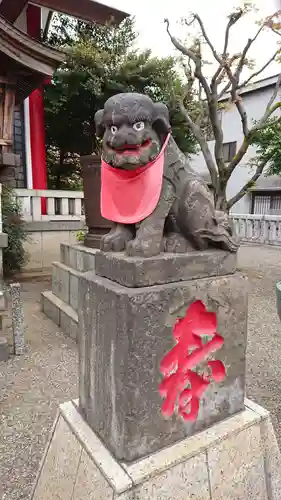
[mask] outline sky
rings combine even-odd
[[[171,32],[177,36],[184,37],[185,31],[179,22],[182,17],[188,17],[191,12],[197,12],[202,18],[209,36],[216,47],[222,51],[224,36],[224,31],[227,20],[227,15],[232,11],[232,7],[242,5],[240,0],[159,0],[100,0],[105,4],[121,9],[135,16],[136,20],[136,27],[139,34],[138,44],[139,48],[150,48],[154,55],[163,56],[176,54],[165,29],[164,18],[169,18],[171,25]],[[238,29],[233,30],[231,45],[231,52],[238,52],[244,47],[248,39],[256,30],[255,20],[276,12],[281,6],[281,0],[256,0],[255,5],[260,9],[256,17],[251,16],[238,24]],[[257,66],[261,67],[275,51],[278,37],[269,33],[264,33],[255,44],[250,54],[251,58],[255,59]],[[266,77],[277,73],[281,70],[277,63],[273,63],[261,76]]]

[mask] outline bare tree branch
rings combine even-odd
[[[243,105],[243,102],[241,98],[237,93],[235,97],[233,92],[232,96],[232,100],[235,98],[235,104],[239,113],[241,117],[242,125],[244,136],[247,136],[249,132],[247,120],[247,114],[245,109]],[[262,68],[251,75],[250,77],[237,87],[237,90],[241,88],[246,86],[253,78],[257,76],[268,67],[270,63],[274,60],[279,52],[278,49],[275,53],[267,62]],[[217,98],[220,99],[227,90],[228,90],[232,83],[229,81]],[[277,85],[277,90],[275,94],[273,94],[273,100],[269,106],[270,107],[274,101],[277,95],[278,89],[280,85],[280,81]]]
[[[210,150],[206,139],[200,128],[200,112],[197,121],[192,119],[184,105],[183,99],[180,103],[180,109],[188,125],[199,143],[201,150],[210,173],[213,186],[217,195],[223,199],[219,201],[219,205],[223,202],[225,207],[225,190],[226,184],[235,168],[244,157],[252,141],[255,132],[265,127],[270,116],[279,108],[281,109],[281,102],[275,102],[281,83],[281,73],[278,78],[275,89],[267,105],[263,116],[253,127],[249,128],[247,113],[242,99],[239,94],[239,90],[264,71],[277,57],[278,49],[261,68],[255,71],[240,84],[242,71],[247,64],[248,52],[265,27],[269,27],[275,32],[277,27],[271,22],[272,16],[262,23],[257,30],[253,38],[249,38],[241,54],[236,54],[230,57],[228,51],[231,29],[245,13],[244,9],[240,9],[229,16],[229,20],[226,26],[222,55],[218,52],[209,37],[201,17],[197,14],[193,14],[191,22],[185,22],[190,26],[196,21],[199,25],[202,36],[218,65],[210,84],[203,73],[203,64],[200,40],[192,47],[186,47],[178,40],[172,36],[168,19],[165,20],[167,32],[174,46],[195,65],[194,73],[189,71],[187,80],[190,87],[194,84],[194,77],[199,81],[199,87],[204,90],[208,107],[210,122],[213,130],[215,142],[214,158]],[[224,161],[223,154],[223,132],[218,113],[219,109],[219,100],[228,90],[232,101],[235,105],[240,116],[244,137],[243,141],[238,151],[227,167]],[[248,190],[252,183],[256,181],[261,174],[267,162],[258,165],[253,176],[239,192],[227,203],[228,209],[241,198]],[[217,88],[223,81],[226,76],[228,81],[219,93]]]
[[[272,31],[279,36],[281,36],[281,35],[280,31],[276,30],[278,29],[272,28],[271,29]]]
[[[281,24],[280,22],[274,22],[274,18],[277,17],[277,20],[280,16],[281,12],[281,10],[279,10],[267,18],[264,24],[268,27],[276,34],[279,36],[281,36],[280,30]]]
[[[219,77],[218,85],[224,76],[220,73],[225,73],[224,62],[226,62],[227,52],[229,41],[230,34],[230,30],[239,20],[242,17],[243,13],[242,9],[237,13],[231,14],[229,17],[229,21],[227,24],[225,32],[224,42],[224,46],[220,64],[216,72],[212,78],[212,86]],[[230,82],[227,87],[228,89],[230,85]]]
[[[239,79],[244,66],[245,65],[246,57],[247,54],[254,41],[255,41],[257,37],[260,33],[262,31],[263,27],[259,29],[257,33],[253,39],[248,39],[248,41],[243,51],[239,62],[237,68],[235,72],[235,77],[239,84]]]
[[[195,70],[194,74],[196,78],[200,81],[206,95],[208,102],[211,98],[211,92],[207,80],[202,73],[202,64],[201,55],[199,55],[184,46],[174,37],[172,35],[169,28],[169,20],[165,18],[166,28],[167,32],[174,46],[183,54],[189,57],[195,64]]]
[[[243,14],[243,10],[241,8],[238,12],[234,13],[229,16],[229,21],[226,27],[225,36],[224,46],[223,53],[223,58],[225,58],[227,54],[228,45],[229,41],[230,29],[239,21]]]
[[[229,61],[225,62],[224,66],[220,66],[212,78],[212,80],[211,87],[215,85],[216,84],[217,86],[221,84],[224,78],[227,73],[227,66],[230,70],[232,65],[236,59],[241,57],[237,54],[234,54]],[[222,91],[219,94],[218,99],[229,89],[231,85],[231,81],[229,81]]]
[[[280,51],[280,49],[278,49],[270,59],[266,62],[262,68],[255,72],[248,78],[238,86],[239,89],[248,85],[251,80],[256,77],[266,69],[276,58]]]
[[[174,46],[183,54],[187,56],[191,59],[196,63],[198,61],[198,57],[194,52],[187,48],[179,42],[179,40],[172,36],[172,35],[169,28],[170,27],[170,23],[168,19],[167,18],[163,20],[166,25],[166,30]]]
[[[197,124],[195,125],[201,126],[202,122],[203,117],[204,119],[205,111],[204,106],[204,102],[202,98],[202,88],[199,81],[198,95],[199,111],[199,113],[195,123]]]
[[[187,79],[187,87],[189,92],[191,92],[195,79],[195,77],[193,73],[191,65],[190,58],[188,59],[188,63],[187,65],[183,64],[183,67],[185,75]]]
[[[260,128],[267,120],[275,110],[281,107],[281,103],[279,102],[280,103],[277,102],[274,106],[273,104],[276,99],[278,92],[280,88],[281,80],[281,73],[280,73],[275,86],[275,89],[267,105],[265,112],[263,116],[258,122],[257,126],[253,127],[256,129]]]
[[[217,111],[218,103],[217,88],[216,81],[212,80],[211,89],[202,73],[202,64],[200,59],[200,64],[196,63],[195,75],[199,80],[205,92],[207,100],[209,111],[210,120],[215,138],[215,148],[214,150],[218,171],[222,174],[225,169],[225,164],[223,154],[223,133],[220,121],[219,120]],[[211,50],[215,59],[219,62],[221,68],[223,68],[224,64],[223,60],[216,51],[211,41],[206,32],[205,27],[201,18],[198,14],[193,14],[193,18],[191,24],[196,20],[200,27],[203,37]]]
[[[199,25],[203,36],[208,45],[212,52],[214,57],[219,63],[220,64],[222,64],[223,60],[222,59],[217,52],[214,47],[214,46],[208,36],[203,22],[201,18],[198,14],[193,14],[193,18],[197,21]]]
[[[243,158],[247,151],[251,141],[251,134],[264,127],[267,121],[270,117],[277,109],[281,108],[281,102],[277,102],[273,104],[277,96],[280,87],[281,81],[281,74],[280,74],[276,83],[275,89],[267,105],[265,112],[263,116],[257,123],[248,133],[248,135],[244,137],[244,140],[239,150],[234,157],[230,163],[228,167],[228,173],[229,178],[235,168]]]
[[[272,31],[279,35],[280,36],[281,34],[277,31],[275,30],[273,25],[271,24],[271,20],[276,16],[276,12],[275,14],[267,18],[265,22],[263,22],[252,39],[249,39],[242,53],[241,58],[235,73],[235,78],[239,81],[241,73],[245,64],[246,56],[254,42],[255,42],[265,27],[270,27]],[[271,61],[266,64],[264,68],[257,73],[257,74],[261,73],[261,71],[267,67],[273,59]],[[247,81],[250,81],[251,77],[250,79]]]
[[[218,183],[218,178],[216,166],[212,155],[207,142],[204,136],[201,131],[200,127],[193,122],[189,114],[184,105],[182,100],[180,100],[179,105],[182,113],[186,121],[197,140],[199,144],[207,166],[209,170],[213,186],[216,187]]]
[[[247,137],[249,133],[248,120],[246,110],[243,104],[242,98],[239,96],[237,92],[238,80],[232,73],[230,69],[226,67],[226,71],[230,82],[231,84],[231,88],[230,90],[232,102],[235,103],[238,112],[241,118],[242,128],[244,136],[245,137]]]
[[[245,109],[242,98],[239,96],[237,96],[235,103],[237,109],[241,118],[243,134],[244,134],[244,137],[247,137],[249,133],[248,120],[246,109]]]
[[[231,85],[231,82],[229,81],[218,95],[218,100],[220,100],[223,95],[228,91]]]
[[[244,196],[252,186],[254,182],[256,182],[262,173],[265,167],[268,162],[268,157],[267,159],[262,162],[262,163],[258,165],[254,174],[251,178],[241,189],[238,193],[229,200],[228,199],[227,206],[228,210]]]
[[[197,77],[201,84],[205,92],[207,99],[211,124],[213,129],[215,140],[215,155],[218,168],[221,173],[225,169],[225,163],[223,157],[223,134],[221,125],[218,119],[217,110],[218,103],[217,86],[216,80],[212,79],[211,90],[202,72],[202,60],[194,55],[192,59],[195,61],[195,77]],[[236,92],[237,82],[234,77],[229,66],[225,64],[223,59],[219,56],[207,34],[202,20],[198,14],[193,14],[192,20],[189,25],[193,23],[195,19],[199,25],[204,38],[211,50],[215,59],[220,63],[220,71],[225,67],[226,72],[232,85],[232,97],[241,116],[244,134],[248,133],[247,116],[243,106],[239,100]],[[173,44],[183,53],[186,55],[190,50],[182,46],[171,34],[169,28],[169,22],[166,18],[167,31]],[[241,17],[242,13],[235,16],[237,17],[232,19],[232,26]]]
[[[223,52],[223,60],[226,57],[227,53],[227,52],[229,41],[230,30],[234,23],[232,22],[231,17],[230,17],[229,21],[226,27],[225,36]]]

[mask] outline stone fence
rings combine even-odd
[[[275,245],[281,245],[281,216],[275,215],[234,214],[233,214],[231,214],[237,236],[239,237],[242,242]]]
[[[59,260],[60,250],[60,243],[72,244],[76,242],[76,232],[85,228],[84,203],[84,193],[79,191],[15,189],[16,194],[22,205],[22,214],[25,221],[25,228],[30,237],[25,245],[30,258],[26,269],[38,270],[51,267],[53,261]],[[236,232],[242,242],[276,245],[281,245],[281,216],[271,215],[231,214]],[[46,213],[42,215],[41,204],[42,197],[46,199]]]
[[[25,222],[25,229],[29,236],[28,240],[25,245],[26,250],[29,255],[29,260],[26,266],[26,270],[36,271],[46,269],[50,269],[53,261],[59,260],[60,250],[60,243],[65,243],[72,244],[76,243],[76,232],[85,228],[84,203],[84,194],[80,191],[45,190],[15,189],[15,193],[21,204],[22,210],[22,215]],[[42,211],[42,198],[46,209]]]
[[[84,195],[82,191],[46,190],[15,189],[16,194],[21,204],[23,217],[26,222],[39,222],[84,221]],[[42,215],[41,204],[42,197],[46,199],[46,214]]]

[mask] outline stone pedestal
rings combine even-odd
[[[281,456],[268,412],[246,399],[245,410],[208,429],[161,450],[136,462],[128,464],[115,459],[82,417],[78,409],[78,402],[69,402],[61,405],[34,487],[30,500],[188,500],[281,500]]]
[[[110,231],[112,226],[111,222],[105,219],[101,216],[100,207],[101,176],[101,158],[94,155],[88,155],[80,158],[82,169],[84,192],[84,200],[86,223],[88,230],[84,241],[85,247],[96,248],[100,249],[100,240],[103,235]]]
[[[244,409],[245,358],[247,330],[247,287],[244,277],[235,271],[235,255],[216,250],[205,252],[194,252],[182,255],[168,254],[149,259],[128,258],[122,254],[96,254],[96,272],[85,273],[80,279],[78,308],[79,320],[79,353],[80,407],[84,418],[114,456],[119,460],[130,462],[148,455],[205,429]],[[195,422],[186,422],[176,414],[166,420],[161,413],[162,400],[158,390],[162,377],[159,366],[162,359],[174,346],[172,328],[178,318],[184,316],[189,305],[196,300],[202,300],[208,310],[217,313],[218,331],[224,339],[224,344],[215,357],[223,362],[228,374],[222,383],[211,383],[201,400],[198,417]]]
[[[32,493],[31,500],[178,500],[254,500],[281,500],[281,456],[268,412],[245,398],[244,382],[247,323],[247,289],[245,279],[235,271],[235,256],[219,251],[180,255],[165,255],[145,260],[128,258],[121,254],[96,254],[96,271],[85,272],[79,279],[78,309],[79,319],[79,357],[80,399],[61,404]],[[159,366],[163,357],[174,345],[172,330],[177,318],[184,316],[188,305],[199,299],[217,316],[217,329],[225,341],[215,357],[226,367],[226,379],[209,385],[201,400],[197,419],[193,422],[187,422],[177,415],[164,419],[161,410],[162,401],[158,390],[162,377]]]
[[[70,336],[73,340],[77,340],[79,334],[77,308],[78,310],[78,287],[79,277],[84,273],[95,268],[95,256],[96,250],[91,248],[87,248],[83,245],[73,245],[62,243],[60,246],[61,251],[60,262],[53,262],[52,267],[52,290],[44,291],[41,296],[41,303],[43,312],[56,324],[61,328],[65,335]]]

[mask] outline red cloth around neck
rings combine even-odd
[[[152,213],[156,207],[160,197],[163,179],[164,159],[165,151],[170,135],[169,133],[158,156],[152,161],[146,165],[130,171],[117,168],[111,166],[102,159],[101,166],[101,213],[104,218],[114,222],[126,224],[133,224],[142,221]]]

